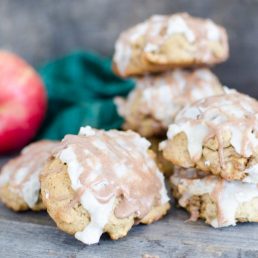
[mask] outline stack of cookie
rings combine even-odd
[[[117,98],[118,111],[125,119],[124,128],[135,130],[145,137],[162,136],[167,130],[167,139],[159,145],[163,155],[158,154],[173,165],[173,175],[169,178],[173,193],[179,204],[191,213],[191,221],[202,217],[209,224],[215,227],[234,225],[238,222],[249,221],[258,221],[258,158],[258,105],[257,101],[248,96],[222,87],[217,78],[206,68],[195,68],[199,66],[209,66],[226,60],[228,56],[228,49],[227,36],[225,30],[211,21],[192,17],[187,14],[178,14],[170,16],[155,16],[127,31],[122,33],[116,44],[116,52],[114,58],[114,69],[120,76],[137,76],[135,90],[125,99]],[[184,71],[182,68],[192,68]]]
[[[174,195],[179,201],[179,205],[187,209],[191,214],[191,219],[203,218],[206,222],[214,227],[222,227],[236,224],[236,222],[258,222],[258,123],[258,102],[250,97],[239,93],[234,90],[226,90],[225,94],[211,97],[198,101],[179,112],[175,119],[174,123],[170,125],[167,135],[168,139],[161,144],[165,158],[169,160],[175,165],[174,174],[171,176],[170,181]]]
[[[225,61],[228,57],[228,46],[227,35],[225,29],[217,25],[213,21],[193,17],[185,13],[180,13],[169,16],[156,15],[144,22],[122,33],[116,43],[113,64],[113,69],[118,75],[123,77],[130,76],[135,76],[136,86],[126,99],[120,98],[116,99],[119,114],[125,119],[124,129],[131,129],[137,131],[143,136],[148,138],[153,144],[155,150],[156,143],[163,140],[169,125],[173,122],[177,113],[186,106],[200,99],[210,96],[221,94],[225,91],[218,79],[207,67]],[[171,166],[165,162],[162,156],[158,153],[161,169],[168,175],[171,171]]]

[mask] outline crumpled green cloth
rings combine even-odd
[[[57,60],[50,62],[38,70],[45,84],[48,96],[48,109],[46,117],[42,127],[39,132],[37,139],[54,139],[58,140],[63,138],[65,134],[77,134],[81,126],[89,125],[96,128],[110,129],[113,128],[120,128],[123,121],[117,112],[113,99],[116,95],[125,96],[134,88],[134,81],[122,79],[113,74],[111,67],[111,60],[91,52],[76,52]]]

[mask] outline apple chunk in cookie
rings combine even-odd
[[[210,66],[224,61],[228,58],[229,52],[227,34],[224,28],[216,24],[212,21],[208,19],[203,19],[191,16],[186,13],[179,13],[168,16],[164,15],[154,15],[144,22],[137,25],[120,34],[115,46],[115,52],[113,60],[113,69],[118,75],[123,76],[141,75],[148,73],[168,70],[172,68],[200,66]]]
[[[211,96],[222,94],[224,91],[222,86],[217,77],[208,69],[201,69],[189,70],[178,69],[154,75],[146,75],[142,77],[136,78],[136,87],[129,95],[126,99],[118,96],[115,100],[119,114],[125,119],[124,128],[133,130],[145,137],[160,136],[164,136],[167,130],[169,125],[173,122],[176,115],[182,108],[200,99]]]
[[[170,125],[167,135],[168,139],[164,142],[160,144],[164,157],[169,160],[174,164],[186,168],[195,167],[203,171],[212,173],[221,177],[227,180],[240,180],[251,183],[258,183],[258,102],[254,99],[248,96],[232,90],[225,89],[225,94],[211,97],[198,101],[179,112],[175,119],[175,122]]]
[[[0,179],[0,198],[3,203],[8,207],[16,211],[22,211],[30,209],[35,210],[40,210],[45,208],[42,202],[40,191],[40,174],[42,170],[48,159],[51,155],[52,150],[57,146],[59,142],[49,141],[39,141],[34,143],[33,143],[24,148],[19,156],[9,161],[5,164],[1,170]]]
[[[256,184],[246,183],[239,181],[227,181],[219,177],[212,175],[208,175],[205,173],[194,168],[187,169],[183,168],[175,167],[174,172],[170,179],[170,183],[172,188],[174,197],[178,200],[179,205],[189,211],[191,215],[190,220],[194,221],[200,218],[204,219],[206,223],[207,223],[214,227],[223,227],[232,225],[234,226],[238,222],[258,222],[258,187]]]
[[[59,150],[54,153],[53,157],[45,167],[41,177],[42,198],[49,214],[61,230],[74,235],[79,240],[87,244],[98,243],[102,233],[107,232],[113,240],[125,236],[134,224],[140,223],[149,224],[159,219],[166,214],[170,206],[164,183],[164,178],[152,157],[152,153],[148,151],[150,143],[132,131],[123,132],[115,130],[105,131],[85,127],[80,130],[80,135],[66,135],[61,144]]]

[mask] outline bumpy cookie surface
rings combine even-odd
[[[40,142],[33,143],[24,148],[21,153],[18,157],[11,160],[4,165],[1,171],[0,178],[0,198],[3,203],[10,208],[16,211],[22,211],[30,209],[34,210],[38,210],[45,209],[41,199],[40,190],[40,179],[39,179],[41,171],[46,163],[48,159],[51,155],[53,149],[57,146],[58,142],[48,141],[38,141]]]
[[[113,240],[125,236],[135,223],[142,223],[149,224],[165,215],[170,206],[162,175],[148,150],[150,143],[133,132],[122,132],[114,130],[106,131],[96,130],[89,127],[81,128],[80,135],[67,135],[62,142],[59,149],[45,168],[41,178],[42,198],[48,212],[61,230],[71,234],[75,234],[76,238],[87,244],[93,244],[98,242],[103,232],[107,232]]]
[[[124,129],[131,129],[138,132],[143,136],[148,137],[165,135],[169,125],[173,122],[176,115],[182,108],[198,100],[209,96],[221,94],[224,92],[223,88],[216,76],[209,69],[184,70],[178,69],[176,70],[170,71],[155,75],[148,75],[136,79],[136,87],[129,95],[126,99],[119,97],[114,100],[117,105],[119,114],[125,119]]]
[[[197,18],[191,16],[186,13],[180,13],[169,16],[156,15],[144,22],[122,33],[118,39],[115,46],[115,52],[113,60],[113,68],[116,73],[121,76],[125,76],[138,75],[151,72],[163,71],[168,69],[177,67],[208,66],[216,64],[225,61],[228,57],[228,44],[227,35],[225,29],[217,25],[210,20]]]
[[[209,172],[222,177],[227,180],[241,180],[245,182],[254,183],[258,183],[258,104],[256,100],[248,96],[235,91],[226,89],[225,94],[211,97],[198,101],[179,112],[174,123],[170,125],[167,135],[168,139],[159,146],[163,149],[164,157],[169,160],[174,164],[185,168],[195,167],[203,171]]]
[[[256,184],[245,183],[238,181],[228,181],[212,175],[208,175],[195,169],[187,169],[175,167],[174,171],[175,171],[174,175],[170,177],[170,183],[173,190],[173,194],[176,199],[178,199],[178,204],[189,211],[191,215],[190,220],[194,221],[201,217],[207,223],[215,227],[223,227],[232,225],[236,225],[237,222],[258,222],[258,188]]]

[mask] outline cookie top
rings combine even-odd
[[[194,169],[195,168],[186,169],[178,167],[174,167],[174,175],[171,176],[170,180],[172,187],[176,187],[176,189],[180,196],[179,203],[181,207],[186,207],[188,200],[195,196],[200,196],[208,194],[212,200],[216,205],[217,214],[213,220],[208,222],[214,227],[223,227],[236,224],[236,213],[241,204],[251,201],[254,198],[258,198],[258,188],[256,184],[245,183],[237,181],[227,181],[216,176],[206,174],[201,171]],[[193,211],[191,219],[196,220],[195,214],[196,215]]]
[[[129,29],[121,34],[116,42],[114,58],[115,72],[122,76],[126,76],[134,74],[140,74],[153,71],[151,68],[150,71],[148,65],[144,68],[139,66],[139,72],[130,70],[131,63],[137,64],[139,60],[133,60],[136,53],[138,59],[144,58],[146,62],[154,64],[166,65],[157,70],[163,70],[168,68],[167,65],[170,65],[188,67],[199,63],[203,65],[210,65],[221,62],[227,59],[228,55],[228,48],[227,35],[225,29],[217,25],[209,19],[204,19],[193,17],[186,13],[179,13],[168,16],[162,15],[154,15],[144,22],[137,25]],[[172,43],[180,51],[180,55],[176,55],[170,47],[168,43]],[[176,42],[170,40],[173,38],[176,39]],[[190,59],[187,57],[190,52]],[[181,35],[184,39],[180,38]]]
[[[226,89],[225,94],[206,98],[196,102],[180,111],[176,117],[174,123],[170,125],[167,135],[168,139],[171,139],[181,132],[186,134],[188,142],[188,151],[192,160],[197,161],[201,158],[202,152],[202,148],[205,142],[214,137],[218,143],[219,156],[221,167],[223,167],[224,161],[223,148],[225,144],[225,138],[227,138],[234,149],[236,153],[244,157],[257,156],[258,144],[258,102],[254,99],[246,95],[239,93],[234,90],[230,90]],[[166,142],[161,144],[161,148],[165,148]]]
[[[39,198],[40,186],[40,182],[39,177],[42,169],[52,153],[52,151],[58,144],[58,142],[42,140],[31,144],[24,148],[19,156],[7,162],[3,167],[1,171],[0,178],[0,188],[8,184],[9,191],[16,193],[21,196],[30,208],[33,208],[36,204]]]
[[[104,227],[108,220],[117,199],[121,198],[120,202],[115,206],[114,215],[118,218],[126,218],[133,214],[137,214],[137,218],[143,218],[154,206],[168,202],[168,198],[164,184],[164,179],[155,162],[148,152],[150,144],[148,141],[131,131],[123,132],[115,130],[106,131],[93,129],[89,126],[80,129],[80,135],[66,135],[61,144],[59,150],[53,155],[67,165],[69,175],[71,182],[71,186],[76,193],[76,198],[82,205],[89,214],[91,218],[90,224],[81,232],[76,232],[75,237],[85,243],[91,244],[98,242]]]
[[[126,99],[119,97],[114,100],[117,105],[119,114],[126,119],[126,128],[135,130],[144,136],[152,136],[166,130],[169,124],[173,122],[176,114],[184,107],[198,100],[209,96],[221,94],[224,92],[222,86],[216,76],[209,69],[184,70],[179,69],[169,71],[156,75],[145,75],[144,77],[136,78],[136,87],[129,95]],[[149,130],[147,135],[143,135],[145,131],[141,129],[143,118],[153,119],[153,130]],[[156,130],[156,126],[160,128],[160,130]]]

